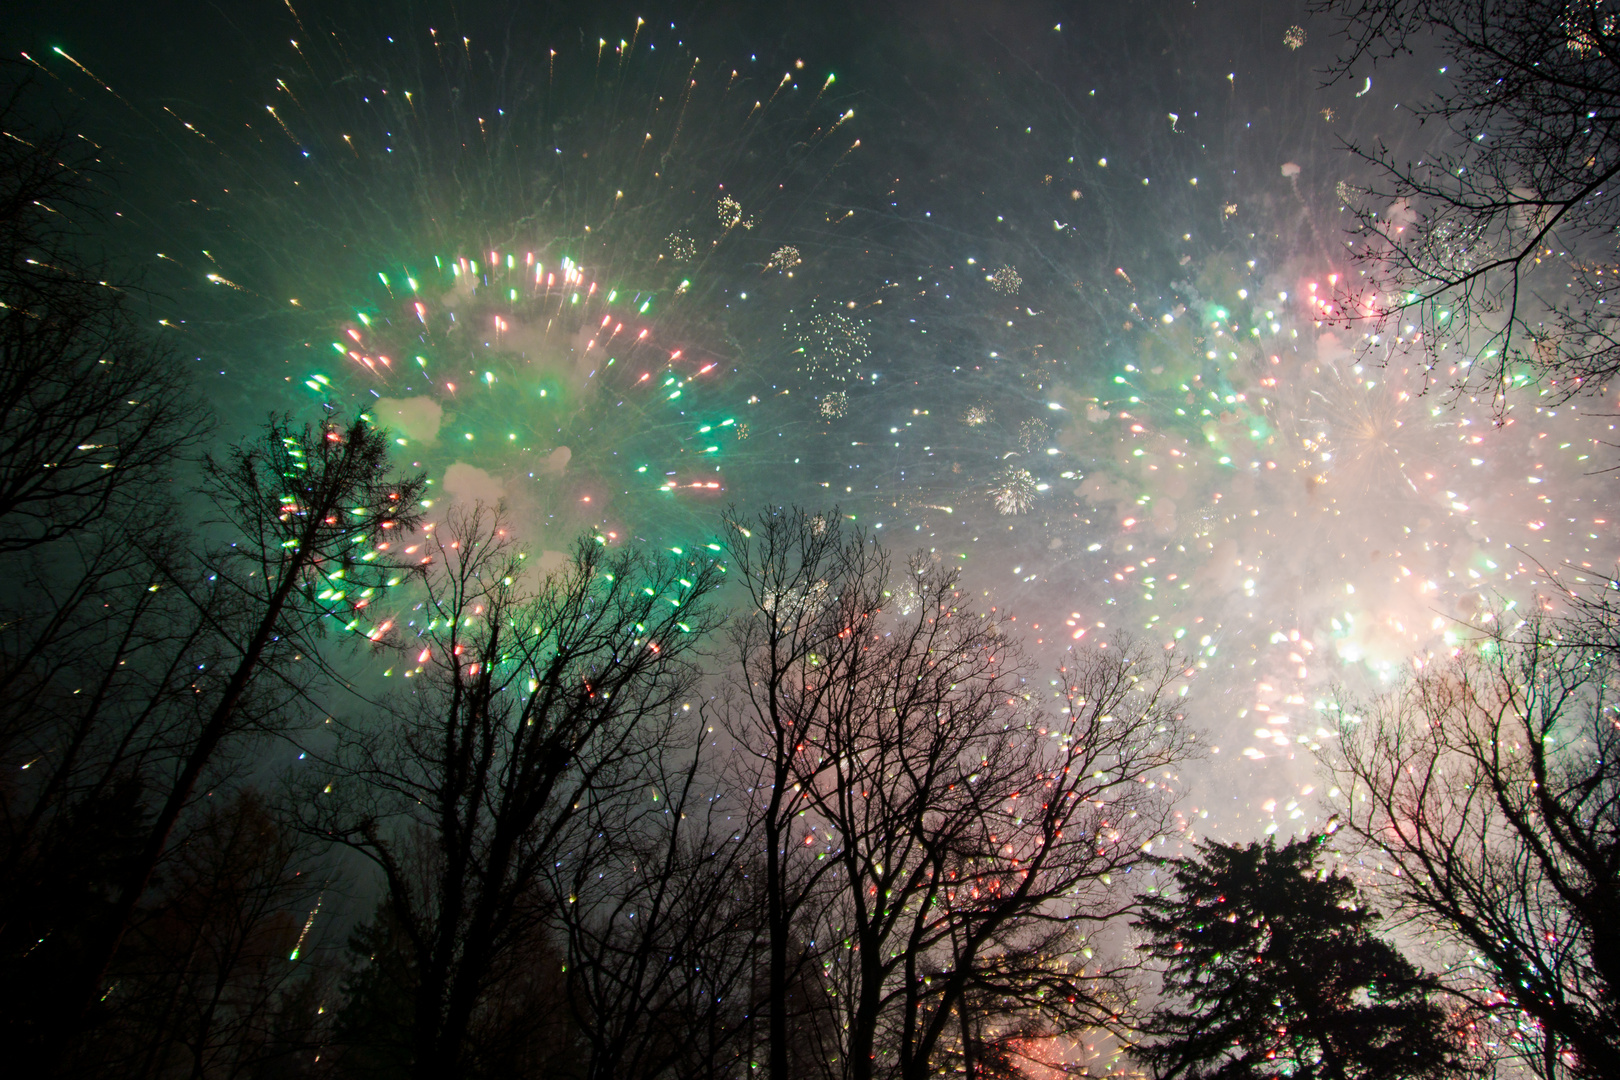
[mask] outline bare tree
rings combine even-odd
[[[199,664],[211,659],[204,642],[208,637],[178,590],[155,588],[161,577],[146,552],[161,545],[169,554],[175,545],[157,522],[136,520],[121,528],[82,533],[57,544],[50,559],[19,555],[0,599],[0,757],[7,765],[0,791],[4,852],[0,854],[0,878],[12,879],[23,852],[33,846],[52,815],[95,786],[138,775],[158,746],[179,734],[168,729],[192,694],[187,685]],[[150,526],[141,546],[131,542],[131,534]]]
[[[767,957],[757,996],[766,1015],[767,1071],[772,1080],[787,1080],[802,1063],[791,1056],[794,1023],[820,1014],[825,1003],[804,993],[812,943],[797,936],[801,913],[815,901],[822,879],[833,869],[829,860],[806,859],[803,849],[815,847],[816,837],[803,820],[802,792],[794,788],[794,759],[799,749],[798,717],[814,713],[822,697],[836,689],[833,683],[804,680],[844,629],[828,601],[854,589],[864,590],[859,605],[875,611],[880,604],[883,557],[858,530],[847,535],[837,511],[820,516],[797,510],[763,512],[749,525],[742,524],[734,510],[727,518],[726,547],[753,616],[734,622],[730,642],[739,662],[727,726],[747,755],[735,785],[754,796],[753,813],[764,850],[763,896]]]
[[[716,618],[703,601],[720,579],[716,564],[610,550],[593,538],[580,539],[570,564],[534,585],[499,516],[480,509],[456,514],[420,541],[429,564],[423,635],[411,693],[385,722],[343,724],[338,748],[327,757],[334,790],[315,796],[309,827],[371,860],[384,877],[391,916],[408,945],[413,1009],[412,1069],[418,1077],[453,1078],[480,1067],[526,1016],[499,1011],[499,995],[522,978],[526,964],[559,924],[548,875],[584,841],[578,830],[597,823],[591,808],[617,804],[660,777],[654,767],[677,729],[683,699],[693,684],[692,652]]]
[[[281,732],[322,671],[313,658],[334,615],[353,625],[355,610],[404,573],[389,550],[393,527],[412,525],[420,481],[388,482],[385,439],[365,422],[300,430],[273,419],[261,440],[243,443],[227,462],[209,461],[209,488],[218,515],[215,547],[159,521],[132,520],[75,535],[32,553],[6,592],[7,607],[17,612],[0,633],[0,749],[9,765],[0,793],[5,829],[0,897],[0,960],[9,976],[45,972],[5,1015],[18,1054],[47,1071],[89,1023],[105,1018],[103,983],[158,871],[184,836],[199,787],[218,779],[236,755]],[[97,816],[114,823],[94,834]]]
[[[71,1001],[110,918],[148,827],[154,786],[194,729],[202,702],[197,680],[220,655],[218,639],[197,619],[183,591],[166,587],[146,552],[165,539],[162,524],[137,521],[75,534],[46,549],[13,556],[15,573],[6,581],[0,629],[0,834],[0,984],[6,988],[0,1014],[8,1041],[24,1059],[35,1050],[50,1053],[72,1034]],[[107,1020],[116,1007],[108,1001],[93,1011],[95,1020]],[[131,532],[153,524],[140,546],[130,542]]]
[[[1495,5],[1459,0],[1313,0],[1312,9],[1337,21],[1346,44],[1333,73],[1342,77],[1358,64],[1437,47],[1446,59],[1446,89],[1416,109],[1442,132],[1438,145],[1416,161],[1402,160],[1382,145],[1351,147],[1374,171],[1369,189],[1342,195],[1357,205],[1357,240],[1351,243],[1364,274],[1348,276],[1328,316],[1350,322],[1371,320],[1381,331],[1421,349],[1440,378],[1468,383],[1476,376],[1497,393],[1532,374],[1548,377],[1561,396],[1600,391],[1620,370],[1620,339],[1607,304],[1618,296],[1613,238],[1620,217],[1613,181],[1620,172],[1620,8],[1610,0],[1513,0]]]
[[[392,551],[392,538],[415,527],[422,480],[389,477],[386,438],[365,420],[300,428],[273,417],[262,436],[237,445],[226,462],[206,457],[207,491],[220,515],[219,526],[234,536],[194,559],[186,554],[171,563],[154,554],[153,589],[173,588],[184,598],[189,619],[206,636],[212,661],[186,673],[190,707],[142,781],[157,802],[152,819],[115,890],[115,900],[104,930],[86,954],[84,979],[68,1014],[79,1015],[99,993],[99,985],[198,785],[227,742],[245,730],[261,730],[258,721],[282,716],[278,701],[296,699],[302,687],[297,665],[314,651],[333,618],[352,629],[373,594],[398,582],[405,572]]]
[[[738,545],[738,571],[758,599],[753,629],[740,632],[748,684],[737,726],[762,766],[757,788],[766,814],[780,821],[782,911],[792,908],[799,938],[819,942],[844,1033],[837,1072],[864,1080],[880,1072],[910,1078],[931,1075],[969,995],[1034,998],[1058,985],[1065,992],[1046,1015],[1070,1024],[1118,1022],[1120,972],[1066,968],[1057,954],[1031,955],[1068,939],[1048,929],[1102,923],[1132,909],[1123,876],[1172,825],[1163,775],[1192,748],[1171,690],[1181,671],[1175,660],[1130,647],[1081,654],[1067,676],[1065,714],[1055,721],[1041,717],[1019,650],[993,622],[963,606],[955,575],[918,556],[901,579],[890,582],[887,560],[866,538],[809,516],[761,516],[759,546]],[[796,625],[820,626],[815,645],[778,671],[768,647]],[[820,565],[837,571],[831,578],[773,576],[775,567],[804,564],[802,552],[816,553],[818,528],[837,541]],[[894,593],[911,600],[907,615],[887,614]],[[808,535],[782,534],[779,521]],[[785,544],[792,559],[773,559]]]
[[[588,1047],[585,1076],[593,1080],[629,1075],[695,1077],[733,1074],[749,1032],[755,958],[764,943],[756,853],[744,806],[716,790],[719,771],[703,751],[714,744],[707,710],[698,710],[696,730],[673,745],[650,767],[647,786],[622,798],[595,802],[575,845],[557,865],[552,884],[567,945],[567,998]]]
[[[1062,706],[1056,715],[1033,714],[1034,730],[1026,728],[1020,786],[1008,796],[995,823],[998,862],[980,861],[976,902],[965,905],[946,950],[950,975],[934,980],[935,996],[921,995],[920,1009],[932,1012],[927,1045],[936,1047],[950,1035],[942,1014],[953,1009],[963,1021],[971,1020],[975,997],[980,1005],[980,1041],[1005,1053],[1033,1035],[1126,1030],[1133,1022],[1135,960],[1110,953],[1106,931],[1141,908],[1126,875],[1153,862],[1152,850],[1178,828],[1174,814],[1179,766],[1200,755],[1195,734],[1187,723],[1177,685],[1186,672],[1182,658],[1126,639],[1074,652],[1056,673]],[[963,1032],[964,1068],[973,1075],[972,1032]]]
[[[88,144],[59,129],[31,131],[22,116],[28,82],[11,79],[0,112],[0,298],[0,553],[40,546],[92,526],[110,514],[126,513],[179,464],[205,431],[204,413],[186,390],[186,372],[171,349],[140,327],[128,290],[108,280],[113,274],[91,251],[92,234],[101,217],[90,180],[101,172]]]
[[[1341,818],[1383,868],[1386,888],[1400,900],[1403,914],[1464,951],[1451,982],[1483,1009],[1522,1013],[1532,1034],[1531,1058],[1543,1075],[1611,1076],[1620,1071],[1620,784],[1620,731],[1609,689],[1616,677],[1615,650],[1565,643],[1553,623],[1539,619],[1480,638],[1455,660],[1421,670],[1400,691],[1343,715],[1340,749],[1327,760],[1341,790]]]
[[[983,955],[973,978],[967,982],[955,1007],[955,1031],[942,1034],[936,1050],[935,1071],[954,1071],[979,1080],[1019,1080],[1051,1070],[1060,1074],[1076,1070],[1067,1048],[1082,1040],[1100,1035],[1094,1016],[1098,1009],[1109,1005],[1104,1028],[1118,1028],[1115,1016],[1128,1018],[1131,1008],[1130,986],[1117,970],[1109,980],[1094,977],[1109,961],[1090,962],[1096,951],[1082,931],[1058,927],[1039,933],[1022,932]]]
[[[838,837],[850,882],[846,902],[888,908],[895,927],[890,940],[863,941],[862,950],[896,958],[886,986],[868,990],[893,1017],[882,1021],[902,1077],[930,1076],[945,1043],[955,1038],[975,1004],[993,1002],[1010,1031],[1071,1034],[1090,1027],[1119,1030],[1127,1021],[1133,960],[1084,959],[1087,939],[1136,908],[1126,873],[1150,859],[1150,849],[1175,827],[1167,775],[1193,749],[1172,691],[1181,669],[1175,658],[1130,647],[1081,652],[1063,673],[1069,710],[1053,720],[1023,706],[1024,693],[997,686],[974,717],[961,673],[940,659],[952,642],[917,650],[918,665],[957,681],[933,708],[924,695],[907,702],[912,731],[895,730],[896,770],[852,776],[868,819]],[[921,620],[955,618],[938,598],[920,611]],[[902,664],[895,686],[927,682]],[[992,1044],[1001,1036],[993,1019],[976,1036]],[[962,1063],[970,1075],[977,1069],[969,1035]],[[942,737],[934,746],[922,735],[932,718]],[[917,808],[894,804],[895,796],[923,796]],[[985,650],[1005,654],[1010,643],[991,637]],[[881,757],[859,750],[847,756],[875,764]],[[868,806],[900,811],[884,822]]]

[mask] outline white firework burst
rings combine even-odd
[[[871,352],[865,321],[835,309],[820,308],[813,304],[807,317],[795,327],[784,327],[795,336],[799,346],[799,372],[810,379],[831,381],[841,383],[859,379],[862,364]]]
[[[1009,265],[1004,265],[988,277],[994,290],[1005,295],[1015,295],[1020,291],[1022,284],[1022,278],[1015,269]]]
[[[1024,421],[1020,424],[1018,433],[1019,443],[1025,453],[1029,453],[1045,441],[1050,433],[1050,427],[1041,420],[1032,418]]]
[[[1020,467],[1008,467],[998,479],[991,490],[998,512],[1005,516],[1026,514],[1033,509],[1038,488],[1036,479],[1028,470]]]
[[[806,588],[775,590],[768,591],[761,600],[761,610],[774,618],[779,625],[790,625],[815,616],[827,602],[830,586],[826,580],[820,580]]]
[[[674,260],[680,262],[688,262],[694,259],[696,254],[696,244],[691,236],[678,232],[670,234],[666,240],[670,256]]]
[[[717,204],[717,216],[722,228],[728,231],[739,226],[746,230],[754,228],[755,222],[752,218],[745,218],[740,202],[729,194],[722,197]]]

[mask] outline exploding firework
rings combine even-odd
[[[696,256],[696,242],[688,235],[677,232],[669,235],[666,242],[670,258],[678,262],[691,262]]]
[[[789,330],[798,344],[798,371],[812,382],[829,381],[841,383],[860,380],[863,363],[870,356],[870,341],[866,322],[837,308],[813,303],[803,320]]]
[[[1024,453],[1031,453],[1038,446],[1045,442],[1051,431],[1050,426],[1040,419],[1031,418],[1024,421],[1019,425],[1018,434],[1019,443]]]
[[[792,120],[764,121],[793,98],[796,74],[749,90],[748,77],[703,66],[675,43],[639,35],[614,47],[551,51],[539,72],[492,71],[438,30],[400,41],[381,59],[339,34],[299,48],[297,69],[270,89],[288,104],[241,139],[214,139],[189,164],[206,187],[230,193],[211,221],[230,225],[162,246],[209,253],[200,267],[166,256],[165,272],[233,284],[202,295],[189,281],[172,291],[186,297],[185,323],[217,327],[217,348],[241,353],[238,338],[303,347],[265,345],[262,368],[277,388],[303,385],[324,401],[356,404],[393,430],[404,461],[429,472],[434,504],[453,498],[506,502],[531,540],[558,545],[585,527],[613,535],[713,513],[697,501],[725,493],[734,469],[747,468],[741,413],[771,378],[741,363],[732,341],[765,335],[792,301],[756,279],[757,268],[799,249],[782,241],[822,214],[802,197],[851,149],[841,130],[849,118],[813,83]],[[740,286],[756,293],[742,311],[727,308]],[[772,168],[737,168],[741,147]],[[276,400],[254,389],[248,395],[255,411]],[[291,166],[284,151],[290,141],[300,149]]]
[[[1329,484],[1354,496],[1380,493],[1388,499],[1396,489],[1416,491],[1415,479],[1407,472],[1432,465],[1438,425],[1409,391],[1391,388],[1384,372],[1371,373],[1362,365],[1320,361],[1302,374],[1297,384],[1308,396],[1285,415],[1302,455],[1297,465],[1312,486]]]
[[[1034,507],[1038,486],[1037,479],[1026,469],[1014,466],[1005,469],[998,478],[992,489],[992,495],[998,513],[1005,516],[1028,514]]]
[[[915,577],[909,573],[901,573],[896,575],[890,590],[885,594],[889,600],[888,610],[902,617],[909,616],[921,606],[923,599],[917,588]]]
[[[1283,37],[1283,44],[1292,51],[1301,48],[1305,43],[1307,39],[1306,31],[1298,25],[1291,25],[1285,31]]]
[[[747,231],[753,229],[756,223],[753,218],[744,216],[741,204],[736,198],[729,194],[720,198],[717,203],[716,210],[719,223],[724,230],[729,231],[740,226]]]
[[[768,591],[761,599],[760,607],[763,612],[774,617],[779,625],[790,625],[812,618],[825,607],[829,599],[830,583],[825,580],[819,580],[807,586]]]
[[[1434,267],[1437,272],[1452,276],[1466,275],[1480,262],[1483,255],[1487,254],[1485,226],[1470,217],[1457,217],[1432,221],[1422,234],[1415,258],[1422,260],[1423,265]]]
[[[534,252],[434,258],[424,266],[379,273],[370,297],[353,297],[355,315],[338,326],[331,348],[350,364],[338,375],[313,374],[305,385],[327,398],[344,389],[393,431],[403,452],[431,466],[439,498],[508,502],[526,520],[562,521],[577,528],[618,521],[606,531],[619,532],[632,503],[661,493],[694,495],[721,490],[723,481],[713,471],[738,439],[735,415],[704,424],[687,421],[684,406],[695,400],[723,404],[724,394],[713,378],[722,360],[694,345],[694,325],[672,315],[669,322],[684,334],[677,348],[663,338],[652,306],[685,298],[607,288],[569,258],[548,267]]]
[[[822,417],[829,420],[840,419],[847,415],[849,406],[847,393],[841,391],[835,391],[824,395],[819,404],[819,412]]]
[[[1295,256],[1274,246],[1212,255],[1190,239],[1166,259],[1122,255],[1086,242],[1115,228],[1182,239],[1238,213],[1237,191],[1195,165],[1200,184],[1129,184],[1131,196],[1176,201],[1133,208],[1087,163],[1045,153],[1030,184],[975,184],[971,206],[1042,230],[1041,273],[1027,284],[1011,264],[970,261],[1006,241],[934,204],[932,221],[955,231],[945,253],[907,225],[901,254],[870,274],[838,246],[841,216],[806,200],[853,141],[840,108],[797,74],[756,79],[693,63],[673,38],[624,46],[566,46],[549,66],[497,79],[441,28],[407,63],[360,41],[312,34],[289,63],[254,115],[204,125],[213,143],[181,130],[197,156],[221,154],[163,205],[203,207],[161,249],[198,355],[217,350],[255,413],[303,385],[321,399],[364,405],[403,439],[402,464],[430,472],[435,503],[455,491],[505,499],[563,536],[583,528],[669,532],[713,518],[713,497],[813,501],[835,491],[886,537],[915,535],[1014,606],[1037,644],[1061,598],[1059,645],[1105,623],[1184,650],[1201,681],[1199,715],[1229,760],[1303,754],[1323,736],[1313,702],[1341,676],[1390,673],[1484,610],[1485,597],[1522,593],[1541,580],[1524,550],[1578,575],[1612,557],[1612,520],[1582,471],[1604,460],[1578,418],[1530,405],[1495,421],[1490,408],[1422,399],[1423,373],[1355,367],[1354,342],[1334,342]],[[1195,148],[1157,106],[1135,121],[1169,161]],[[1243,203],[1247,234],[1284,235],[1258,200]],[[1054,431],[994,424],[1038,412]],[[833,417],[860,394],[838,437],[825,437]],[[1007,156],[981,155],[1003,174]]]

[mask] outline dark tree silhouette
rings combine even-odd
[[[693,649],[715,619],[704,600],[721,578],[716,564],[607,548],[592,537],[581,538],[568,565],[535,583],[498,514],[479,509],[453,515],[419,542],[427,565],[426,629],[416,647],[412,694],[400,701],[397,715],[340,726],[338,748],[326,757],[332,789],[312,793],[307,827],[369,860],[383,874],[393,923],[409,949],[412,1075],[438,1080],[486,1072],[537,1021],[531,1010],[503,1007],[503,996],[517,990],[558,924],[550,877],[599,823],[591,808],[619,804],[660,777],[654,767],[663,754],[678,749],[683,699],[694,683]]]
[[[738,620],[731,628],[731,643],[740,664],[727,727],[752,760],[743,765],[736,785],[757,797],[753,811],[764,850],[763,895],[766,948],[765,969],[756,994],[765,1017],[765,1054],[770,1080],[789,1080],[796,1070],[839,1055],[833,1048],[807,1048],[806,1061],[794,1057],[791,1050],[804,1045],[794,1028],[819,1030],[809,1019],[825,1015],[825,997],[804,978],[813,956],[797,933],[800,914],[816,901],[820,883],[833,867],[827,860],[802,859],[794,823],[803,808],[793,786],[793,761],[798,742],[794,716],[813,709],[818,695],[832,686],[803,683],[804,670],[838,638],[843,626],[825,615],[826,599],[856,587],[882,566],[878,551],[860,536],[846,538],[837,509],[823,516],[797,511],[761,514],[749,527],[728,513],[727,547],[750,606],[763,617]]]
[[[392,540],[416,527],[422,480],[391,478],[385,434],[358,417],[349,424],[294,427],[285,419],[273,417],[263,434],[234,448],[226,461],[205,458],[206,490],[219,514],[219,526],[233,536],[195,558],[188,553],[176,562],[158,562],[154,589],[173,588],[186,597],[192,619],[207,635],[215,660],[186,680],[195,704],[188,723],[171,732],[173,742],[146,782],[156,810],[119,883],[106,927],[88,953],[78,996],[66,1006],[69,1016],[81,1015],[96,997],[131,920],[198,785],[224,745],[248,722],[278,716],[280,711],[250,699],[267,682],[272,698],[285,680],[297,686],[296,664],[312,653],[334,617],[351,626],[353,614],[406,572],[397,560]]]
[[[1327,759],[1343,792],[1339,810],[1348,829],[1362,839],[1390,871],[1384,882],[1407,913],[1484,962],[1459,964],[1452,985],[1485,1006],[1527,1016],[1533,1062],[1544,1075],[1613,1076],[1620,1072],[1620,738],[1611,691],[1617,675],[1612,615],[1597,607],[1565,624],[1534,618],[1514,632],[1499,631],[1453,662],[1426,668],[1391,696],[1345,711],[1339,751]]]
[[[1371,320],[1381,330],[1422,350],[1439,378],[1469,382],[1476,376],[1497,393],[1531,374],[1547,377],[1561,396],[1600,391],[1620,370],[1620,340],[1607,302],[1620,298],[1612,238],[1620,220],[1620,127],[1620,7],[1611,0],[1511,0],[1487,5],[1457,0],[1313,0],[1312,9],[1337,23],[1346,44],[1334,69],[1336,75],[1407,52],[1438,50],[1446,60],[1445,89],[1415,110],[1441,132],[1439,144],[1415,162],[1397,158],[1382,145],[1351,148],[1374,168],[1370,189],[1343,195],[1357,207],[1358,237],[1352,246],[1364,275],[1348,275],[1333,315],[1346,321]]]
[[[387,899],[377,905],[374,916],[355,929],[348,941],[351,962],[342,985],[342,1003],[337,1010],[332,1033],[339,1074],[357,1080],[381,1080],[409,1075],[411,1058],[414,988],[418,982],[414,964],[415,954]]]
[[[305,933],[328,876],[319,872],[308,839],[277,826],[263,797],[250,790],[214,799],[165,863],[161,878],[138,912],[110,975],[111,990],[100,1006],[111,1015],[79,1053],[103,1070],[138,1080],[168,1076],[221,1076],[247,1073],[279,1054],[273,1043],[281,1003],[317,952]]]
[[[707,709],[694,710],[695,728],[650,765],[644,789],[593,802],[578,840],[550,875],[566,950],[566,997],[586,1048],[583,1077],[594,1080],[625,1076],[696,1077],[730,1073],[742,1056],[751,1025],[752,978],[764,940],[756,845],[743,804],[718,790],[719,767],[710,760],[715,740]]]
[[[1135,924],[1152,938],[1142,949],[1166,966],[1163,987],[1169,1002],[1154,1010],[1136,1052],[1162,1080],[1290,1077],[1355,1080],[1455,1077],[1468,1071],[1462,1044],[1450,1028],[1446,1009],[1433,998],[1438,984],[1371,932],[1379,916],[1366,907],[1349,878],[1319,870],[1323,838],[1310,836],[1283,845],[1200,843],[1198,858],[1167,859],[1175,890],[1144,898],[1145,915]]]
[[[0,141],[0,552],[20,551],[69,536],[111,515],[127,513],[186,457],[206,428],[204,412],[185,390],[186,371],[172,350],[141,327],[127,286],[121,288],[91,250],[91,233],[101,220],[90,178],[100,175],[100,165],[84,151],[91,145],[58,129],[35,130],[24,119],[28,83],[12,78],[0,92],[0,127],[7,133]],[[2,78],[18,65],[8,61]]]
[[[778,823],[766,855],[777,855],[771,922],[786,919],[788,941],[819,942],[846,1076],[929,1077],[960,1031],[957,1015],[968,993],[1031,1005],[1049,995],[1054,999],[1031,1013],[1067,1029],[1116,1020],[1124,1002],[1117,971],[1058,962],[1081,932],[1129,909],[1123,875],[1170,826],[1170,799],[1157,780],[1192,748],[1171,692],[1180,664],[1133,647],[1086,650],[1062,671],[1062,715],[1044,717],[1019,649],[996,622],[967,607],[954,574],[921,555],[892,579],[886,555],[860,531],[844,532],[833,517],[766,512],[745,536],[734,526],[732,553],[755,610],[736,632],[742,661],[731,726],[759,768],[746,784],[757,794],[762,834]],[[772,989],[771,1014],[789,1012],[780,989]]]

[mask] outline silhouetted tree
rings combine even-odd
[[[1153,1012],[1136,1052],[1162,1080],[1199,1080],[1288,1077],[1358,1080],[1455,1077],[1469,1071],[1461,1039],[1449,1028],[1447,1011],[1433,998],[1438,984],[1371,931],[1379,916],[1365,905],[1348,877],[1318,870],[1323,838],[1309,837],[1278,846],[1271,840],[1243,845],[1201,842],[1198,857],[1166,860],[1175,888],[1143,899],[1146,912],[1136,924],[1151,937],[1143,949],[1163,965],[1166,1002]]]
[[[831,861],[802,858],[799,848],[815,836],[794,831],[803,810],[801,793],[793,787],[794,760],[799,740],[794,718],[813,711],[821,695],[831,692],[835,683],[804,682],[804,673],[844,630],[827,601],[859,586],[870,591],[870,578],[883,565],[879,552],[860,535],[846,536],[838,512],[816,516],[797,509],[790,512],[765,512],[747,526],[728,514],[726,545],[750,607],[760,615],[733,622],[730,642],[739,663],[727,726],[751,760],[741,767],[736,786],[755,795],[754,813],[764,854],[763,891],[766,957],[756,996],[766,1019],[764,1039],[768,1077],[787,1080],[802,1063],[790,1055],[790,1048],[801,1044],[794,1024],[823,1015],[827,1005],[819,988],[801,978],[813,955],[797,936],[800,913],[816,902],[822,879],[834,869]],[[838,1054],[830,1048],[802,1064],[820,1067]],[[875,608],[877,598],[867,592],[862,599]]]
[[[415,528],[422,480],[390,477],[386,437],[365,420],[295,428],[285,419],[273,417],[262,435],[237,445],[225,461],[205,457],[206,491],[229,538],[195,556],[186,551],[171,561],[155,555],[153,589],[172,588],[185,598],[190,624],[203,629],[211,659],[188,673],[190,708],[166,732],[168,744],[145,771],[145,788],[154,805],[151,821],[117,886],[111,914],[90,950],[76,999],[65,1003],[64,1015],[77,1018],[100,994],[100,984],[204,774],[230,739],[283,714],[278,706],[301,691],[298,664],[313,654],[332,620],[353,629],[372,594],[398,582],[405,572],[392,550],[392,539]]]
[[[711,1077],[733,1073],[751,1029],[752,977],[764,938],[756,853],[744,804],[718,790],[719,767],[710,760],[714,729],[705,709],[698,709],[690,724],[649,768],[646,787],[594,802],[576,843],[556,865],[552,878],[566,950],[567,998],[587,1049],[585,1077],[595,1080],[624,1076]]]
[[[119,885],[126,877],[149,822],[139,782],[126,776],[76,795],[27,839],[9,848],[7,874],[0,881],[0,1023],[17,1062],[28,1065],[43,1047],[54,1046],[57,1053],[72,1032],[61,1013],[64,1002],[73,1000],[101,933],[112,917]]]
[[[1620,1074],[1620,733],[1611,694],[1620,648],[1601,622],[1578,616],[1573,625],[1540,618],[1481,637],[1464,656],[1420,670],[1401,690],[1343,714],[1339,751],[1327,758],[1344,797],[1338,805],[1345,824],[1386,866],[1385,886],[1406,913],[1470,953],[1453,975],[1453,985],[1484,1007],[1521,1012],[1531,1023],[1513,1026],[1531,1034],[1531,1057],[1543,1073],[1596,1077]]]
[[[409,949],[412,1006],[410,1065],[413,1075],[438,1079],[491,1072],[517,1043],[529,1040],[539,1017],[507,1000],[520,990],[559,923],[549,875],[599,824],[591,807],[615,805],[660,777],[653,767],[677,739],[683,700],[696,679],[692,652],[715,618],[705,602],[721,575],[715,563],[608,549],[594,537],[581,538],[568,564],[535,584],[498,515],[479,509],[456,514],[418,541],[427,569],[424,628],[411,677],[414,689],[384,723],[347,723],[338,730],[339,746],[328,758],[333,790],[312,799],[309,827],[372,861],[384,878],[393,920]]]
[[[39,129],[26,122],[24,103],[30,87],[15,61],[7,61],[1,77],[0,125],[7,134],[0,142],[0,553],[40,546],[95,525],[108,516],[128,513],[182,461],[206,429],[205,414],[185,388],[186,372],[170,347],[157,341],[139,324],[128,294],[90,247],[102,217],[90,181],[102,168],[87,152],[93,145],[58,128]]]
[[[1426,354],[1432,368],[1483,377],[1490,388],[1503,391],[1526,371],[1546,377],[1561,396],[1600,391],[1620,370],[1620,340],[1607,302],[1620,297],[1613,256],[1613,234],[1620,225],[1620,202],[1613,182],[1620,173],[1620,9],[1610,0],[1513,0],[1485,5],[1458,0],[1312,0],[1313,10],[1337,22],[1345,41],[1335,75],[1407,52],[1437,49],[1445,59],[1443,90],[1416,105],[1416,114],[1439,130],[1439,143],[1415,161],[1398,159],[1382,145],[1352,147],[1375,171],[1368,190],[1343,193],[1356,206],[1358,239],[1351,247],[1364,275],[1347,275],[1334,318],[1371,321]]]
[[[109,976],[109,990],[99,1007],[110,1015],[79,1056],[95,1060],[101,1070],[135,1078],[179,1076],[204,1077],[243,1075],[270,1059],[281,1004],[315,951],[306,936],[326,880],[316,869],[307,839],[277,827],[261,795],[247,791],[214,800],[171,852],[132,925]]]
[[[350,966],[342,986],[342,1004],[336,1011],[333,1032],[333,1050],[339,1075],[365,1080],[408,1076],[413,1045],[414,995],[418,980],[414,965],[415,955],[388,899],[380,902],[373,917],[356,928],[349,938]]]
[[[1111,1021],[1117,1013],[1117,973],[1060,966],[1060,945],[1043,928],[1102,924],[1130,907],[1122,876],[1171,825],[1170,798],[1157,779],[1192,748],[1170,689],[1180,670],[1174,657],[1155,659],[1137,648],[1086,650],[1067,668],[1063,714],[1043,717],[1017,646],[994,621],[967,608],[954,575],[921,556],[892,580],[885,554],[859,531],[845,532],[834,518],[766,512],[746,535],[733,525],[732,556],[756,608],[735,639],[743,651],[734,727],[760,768],[753,782],[764,824],[777,821],[776,914],[800,940],[818,943],[838,1014],[840,1069],[859,1079],[881,1071],[916,1078],[931,1075],[965,995],[998,991],[1031,1000],[1058,990],[1047,1017],[1074,1025]],[[1058,950],[1029,962],[1034,941]]]
[[[184,819],[201,782],[255,740],[281,731],[321,670],[313,658],[333,614],[352,624],[354,605],[403,574],[387,547],[394,525],[411,525],[419,482],[387,483],[385,440],[366,424],[300,430],[273,419],[260,443],[245,442],[226,463],[209,461],[208,490],[219,513],[214,547],[161,522],[132,521],[62,539],[49,562],[34,558],[6,592],[7,623],[0,630],[0,746],[9,766],[0,785],[0,819],[5,826],[0,887],[0,969],[21,975],[49,957],[52,970],[3,1019],[16,1054],[54,1060],[70,1047],[76,1027],[108,1016],[102,984],[159,868],[188,832]],[[116,803],[115,823],[85,848],[84,821]],[[64,871],[88,857],[97,869],[92,876]]]

